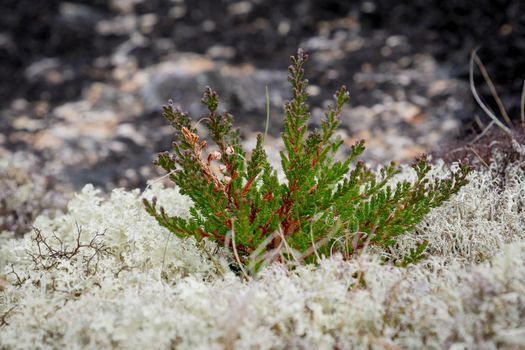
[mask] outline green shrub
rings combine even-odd
[[[329,107],[319,128],[309,132],[307,127],[310,116],[306,93],[307,81],[302,79],[307,55],[299,50],[297,56],[291,58],[288,79],[292,86],[292,99],[284,105],[284,131],[281,135],[286,149],[280,153],[282,168],[287,181],[280,182],[277,173],[269,163],[263,146],[264,137],[260,134],[249,159],[241,146],[239,132],[232,127],[232,115],[217,111],[219,102],[217,93],[207,87],[202,101],[210,112],[205,121],[216,149],[210,149],[206,141],[201,140],[188,115],[170,106],[164,106],[164,116],[176,130],[172,153],[161,153],[155,163],[167,171],[171,180],[180,188],[181,193],[189,196],[194,202],[189,218],[170,217],[161,206],[157,211],[155,199],[144,201],[146,209],[161,224],[179,237],[194,237],[198,241],[208,239],[231,249],[239,268],[246,273],[254,273],[271,261],[313,262],[322,255],[326,256],[338,250],[348,260],[368,244],[385,247],[395,244],[397,236],[410,232],[432,208],[439,206],[466,183],[468,167],[462,164],[445,179],[430,180],[427,175],[432,168],[426,156],[417,159],[412,166],[418,176],[414,182],[403,181],[391,186],[390,181],[400,170],[392,163],[375,173],[362,162],[357,162],[351,170],[351,163],[365,150],[363,140],[351,147],[349,157],[344,161],[337,161],[334,156],[344,142],[333,135],[340,123],[339,116],[350,95],[344,86],[336,91],[334,105]],[[407,263],[414,260],[422,254],[421,248],[415,248],[414,257],[407,257]]]

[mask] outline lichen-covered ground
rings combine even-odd
[[[491,121],[474,103],[469,86],[469,56],[476,47],[513,122],[519,123],[525,41],[524,2],[510,0],[469,2],[450,0],[375,1],[313,0],[107,0],[4,0],[0,2],[0,349],[164,349],[168,348],[285,349],[525,349],[525,135],[517,128],[511,137],[488,126]],[[247,149],[253,145],[256,133],[264,130],[268,86],[270,118],[267,142],[271,162],[278,163],[283,101],[290,97],[285,73],[289,58],[300,46],[311,56],[306,68],[313,124],[319,124],[324,106],[338,86],[346,83],[351,94],[351,107],[342,111],[340,135],[348,146],[358,138],[368,141],[364,159],[372,166],[393,160],[406,162],[423,152],[435,152],[449,163],[466,156],[478,164],[467,186],[389,251],[370,250],[348,263],[335,256],[326,258],[316,267],[271,266],[249,282],[228,271],[214,252],[221,248],[175,238],[145,213],[140,197],[155,195],[170,212],[185,215],[192,202],[158,183],[143,193],[147,180],[161,175],[151,162],[157,152],[169,149],[174,130],[160,117],[161,106],[171,99],[197,121],[204,112],[199,97],[206,84],[221,94],[221,108],[233,113]],[[425,260],[404,269],[391,264],[424,239],[429,241]],[[501,111],[478,69],[474,70],[475,85],[483,99],[494,111]],[[450,143],[458,136],[467,134],[476,119],[484,134]],[[435,177],[445,171],[438,160]]]
[[[209,255],[216,247],[199,247],[191,240],[181,240],[171,235],[143,210],[141,197],[154,195],[170,212],[185,215],[192,203],[173,189],[165,189],[155,185],[145,192],[114,190],[109,198],[89,184],[69,202],[66,213],[53,218],[43,215],[34,222],[35,229],[19,239],[11,238],[5,231],[0,237],[0,349],[90,349],[113,348],[138,349],[367,349],[521,349],[525,346],[525,174],[519,164],[508,166],[504,180],[499,177],[496,162],[489,169],[481,167],[470,174],[470,183],[442,207],[434,210],[412,235],[406,235],[392,251],[368,251],[352,261],[342,261],[339,256],[326,257],[318,267],[306,266],[290,271],[284,266],[274,265],[252,280],[246,281],[225,270]],[[403,268],[380,262],[397,258],[424,238],[430,241],[426,258],[418,264]],[[438,161],[433,176],[443,175],[444,167]],[[408,169],[400,176],[413,176]]]

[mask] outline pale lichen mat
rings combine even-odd
[[[52,220],[42,215],[34,223],[36,230],[29,232],[20,240],[12,239],[6,231],[0,237],[0,349],[102,349],[107,348],[140,349],[415,349],[431,348],[478,349],[516,349],[525,347],[525,174],[517,166],[508,171],[504,186],[489,170],[473,171],[469,176],[469,184],[441,207],[432,211],[412,235],[405,235],[392,251],[368,251],[351,261],[343,261],[337,256],[327,257],[317,266],[300,267],[291,272],[283,266],[272,265],[251,281],[244,281],[231,272],[223,273],[209,255],[216,247],[199,248],[192,240],[178,239],[160,226],[143,209],[142,198],[154,196],[173,215],[187,215],[191,202],[173,189],[154,187],[146,192],[115,190],[107,200],[89,184],[69,203],[67,214]],[[382,263],[384,259],[403,256],[415,242],[428,239],[427,259],[404,268]],[[444,168],[437,165],[433,176],[440,176]],[[407,169],[402,176],[413,176]]]

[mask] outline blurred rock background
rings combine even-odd
[[[0,5],[0,153],[4,164],[1,176],[6,185],[0,188],[5,198],[20,187],[11,175],[21,173],[7,168],[26,169],[24,177],[38,184],[30,195],[50,199],[39,192],[55,191],[66,197],[88,182],[107,189],[122,186],[129,188],[144,187],[145,181],[160,174],[151,164],[157,152],[169,149],[171,130],[160,116],[160,108],[170,98],[197,120],[203,115],[200,99],[203,88],[209,84],[221,94],[222,106],[233,113],[247,145],[253,144],[254,134],[264,130],[265,110],[265,85],[270,89],[271,111],[270,135],[277,140],[281,127],[282,104],[289,96],[286,73],[289,58],[300,46],[311,55],[306,74],[311,82],[310,91],[314,124],[322,118],[324,106],[340,84],[347,85],[351,93],[351,106],[344,111],[341,133],[349,145],[361,137],[367,140],[366,160],[375,165],[385,160],[407,161],[420,153],[433,151],[442,144],[466,134],[472,129],[475,114],[486,122],[486,118],[474,103],[468,85],[469,55],[476,46],[511,116],[518,120],[521,85],[525,76],[525,5],[524,1],[412,0],[407,1],[285,0],[87,0],[69,1],[1,0]],[[481,78],[477,76],[478,87],[489,105],[495,106]],[[7,202],[0,195],[0,213],[12,213]],[[276,150],[281,145],[270,138],[269,146]]]

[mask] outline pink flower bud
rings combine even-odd
[[[222,154],[218,151],[213,151],[215,152],[211,152],[208,156],[208,163],[215,160],[220,160],[222,156]]]

